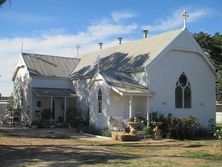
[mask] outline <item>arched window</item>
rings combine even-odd
[[[102,93],[101,89],[99,89],[98,94],[98,113],[102,113]]]
[[[178,108],[191,108],[191,86],[185,74],[186,73],[182,73],[178,80],[176,84],[175,93],[175,107]]]

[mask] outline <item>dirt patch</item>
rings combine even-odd
[[[76,138],[59,139],[55,138],[47,138],[21,137],[16,136],[0,135],[0,166],[54,166],[128,166],[202,166],[210,166],[219,167],[222,163],[222,151],[218,148],[217,144],[220,144],[215,140],[188,141],[174,140],[153,140],[151,139],[134,142],[119,142],[108,140],[104,141],[92,140],[87,140],[83,138],[76,137]],[[205,155],[210,155],[210,157],[206,157],[197,154],[201,152],[205,152]]]

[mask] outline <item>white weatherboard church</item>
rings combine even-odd
[[[129,42],[117,45],[106,49],[81,55],[77,59],[73,59],[72,70],[69,75],[63,78],[59,76],[49,84],[46,78],[54,78],[49,74],[41,84],[33,86],[30,80],[30,91],[33,95],[27,100],[32,100],[32,105],[29,106],[31,113],[35,112],[34,110],[37,100],[36,96],[42,93],[36,93],[36,90],[56,88],[57,89],[66,89],[70,90],[69,96],[76,94],[78,98],[77,102],[74,104],[80,113],[84,115],[88,115],[90,123],[99,128],[113,128],[112,120],[118,120],[123,122],[132,117],[147,117],[148,113],[153,112],[157,112],[166,115],[171,112],[173,116],[180,117],[186,117],[190,115],[199,118],[201,125],[207,128],[209,120],[215,120],[216,107],[215,104],[216,99],[215,90],[215,70],[213,65],[186,27],[186,22],[183,29],[179,29],[153,36],[148,36],[148,38],[146,33],[144,39]],[[46,61],[40,59],[41,63],[48,63],[47,68],[57,68],[56,61],[50,62],[54,60],[48,59]],[[30,122],[36,120],[35,114],[31,114]],[[69,83],[65,87],[61,87],[61,81]],[[23,70],[30,71],[25,62]],[[46,95],[49,99],[54,95],[50,93]],[[13,79],[16,80],[19,72],[19,69]],[[47,59],[45,56],[38,55],[42,59]],[[29,80],[33,77],[27,72]],[[47,106],[53,106],[52,103]],[[52,66],[53,62],[56,65]]]

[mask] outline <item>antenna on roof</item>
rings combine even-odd
[[[181,16],[182,16],[184,21],[184,25],[183,29],[185,29],[187,25],[187,20],[189,16],[187,12],[185,11],[187,10],[183,10],[182,14],[181,12]]]
[[[80,46],[78,43],[75,47],[77,52],[77,58],[79,56],[79,52]]]

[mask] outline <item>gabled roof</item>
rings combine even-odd
[[[31,77],[35,76],[36,77],[57,77],[61,78],[68,77],[72,72],[79,62],[79,59],[73,58],[63,57],[46,55],[38,54],[26,53],[22,53],[22,56],[27,67],[29,73]]]
[[[142,85],[137,81],[129,74],[123,73],[121,72],[117,73],[113,72],[115,73],[101,73],[101,74],[108,85],[113,89],[118,91],[119,92],[123,94],[148,94],[149,90],[148,88]]]
[[[137,81],[129,74],[128,74],[121,72],[111,72],[107,73],[101,72],[103,73],[99,73],[101,74],[108,85],[120,88],[134,88],[146,90],[147,89],[148,91],[148,88],[142,85]]]
[[[12,99],[12,97],[4,97],[0,96],[0,101],[8,101]]]
[[[138,95],[143,95],[148,96],[153,95],[154,92],[150,91],[146,86],[142,85],[131,76],[131,74],[127,74],[122,72],[115,73],[117,72],[109,73],[101,72],[97,72],[92,79],[89,84],[90,87],[95,81],[98,81],[102,79],[106,84],[108,86],[113,90],[119,94],[122,95],[133,95],[131,94]]]
[[[100,56],[100,67],[101,71],[114,71],[112,70],[121,71],[129,71],[140,70],[147,66],[155,57],[159,55],[159,53],[169,45],[183,30],[179,29],[180,30],[176,30],[164,33],[144,39],[139,40],[130,42],[120,45],[112,47],[107,49],[103,49],[99,51],[85,54],[80,56],[80,62],[74,70],[71,77],[76,78],[89,76],[93,76],[96,71],[97,57]]]

